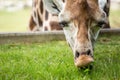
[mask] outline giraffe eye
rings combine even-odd
[[[98,22],[97,26],[101,27],[106,23],[103,21],[99,21],[101,22]]]
[[[68,25],[69,24],[65,21],[59,23],[61,27],[67,27]]]

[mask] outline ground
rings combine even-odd
[[[119,35],[100,35],[100,36],[96,44],[95,45],[95,50],[94,54],[95,62],[92,64],[94,65],[92,70],[87,69],[83,70],[81,70],[75,67],[74,62],[73,55],[71,50],[65,41],[55,41],[44,43],[20,44],[10,44],[0,45],[0,80],[120,80],[120,57],[120,39]]]
[[[30,16],[31,12],[30,14],[30,9],[24,9],[26,10],[22,10],[14,12],[8,12],[4,10],[5,11],[0,11],[0,32],[23,32],[28,31],[28,25]]]

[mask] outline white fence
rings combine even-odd
[[[47,32],[25,32],[17,33],[19,32],[15,33],[0,33],[0,44],[4,44],[19,43],[41,43],[53,41],[65,41],[65,37],[63,31],[54,31],[50,32],[46,31]],[[108,36],[112,35],[114,36],[115,34],[115,36],[118,35],[119,37],[120,33],[120,29],[102,29],[100,32],[100,36],[102,33],[102,35],[106,34],[104,35],[110,35]]]
[[[22,9],[26,7],[31,7],[32,5],[32,0],[0,0],[0,10],[14,11]]]

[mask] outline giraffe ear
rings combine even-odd
[[[59,14],[60,10],[61,12],[62,6],[62,1],[61,3],[62,0],[61,1],[55,0],[43,0],[44,6],[46,10],[52,14]]]

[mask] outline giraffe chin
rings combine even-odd
[[[94,61],[93,57],[92,57],[88,55],[83,55],[79,56],[79,57],[75,59],[75,66],[79,68],[85,67],[90,65],[90,64],[94,62]]]

